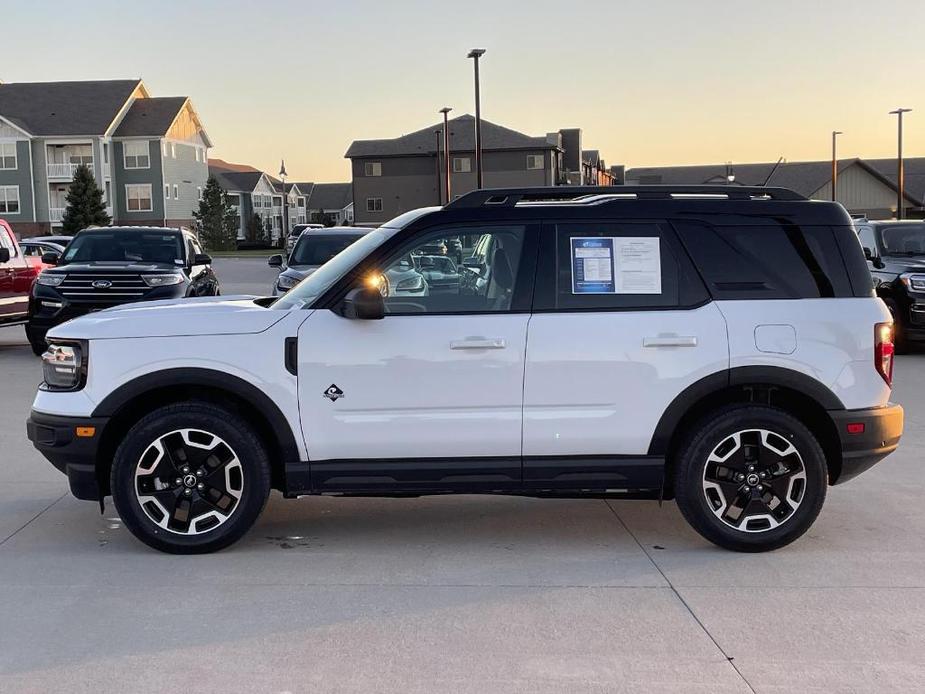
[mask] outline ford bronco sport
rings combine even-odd
[[[861,247],[844,208],[771,187],[644,187],[476,190],[442,207],[407,212],[356,241],[280,298],[235,297],[149,302],[90,314],[50,330],[41,384],[26,428],[33,443],[67,477],[75,497],[102,501],[110,493],[127,528],[151,547],[174,553],[209,552],[232,544],[254,524],[273,488],[289,498],[312,494],[403,496],[457,492],[572,497],[674,498],[686,518],[706,539],[731,550],[758,551],[782,547],[806,532],[822,508],[828,485],[848,481],[896,449],[904,412],[890,401],[893,355],[891,314],[874,292]],[[396,296],[384,290],[390,270],[439,240],[468,249],[452,291]]]

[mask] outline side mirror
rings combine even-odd
[[[207,254],[194,254],[192,265],[196,266],[203,265],[210,265],[212,262],[212,257]]]
[[[363,286],[355,288],[349,291],[343,300],[340,310],[341,315],[348,319],[378,320],[384,318],[385,312],[384,300],[380,292],[377,288]]]
[[[863,251],[866,259],[870,262],[872,260],[873,256],[871,249],[867,247],[863,247]]]
[[[10,253],[9,249],[0,247],[0,263],[7,263],[10,259]]]
[[[274,254],[269,257],[267,262],[270,267],[282,267],[283,263],[283,256],[280,254]]]
[[[59,254],[51,252],[47,252],[42,254],[41,259],[44,264],[51,265],[57,265],[59,260]]]

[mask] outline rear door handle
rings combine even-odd
[[[506,345],[504,338],[467,338],[462,340],[455,340],[450,342],[450,348],[454,350],[469,349],[504,349]]]
[[[697,337],[693,336],[659,336],[657,337],[645,337],[643,341],[643,347],[695,347],[698,343]]]

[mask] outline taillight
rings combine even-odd
[[[875,326],[875,345],[874,356],[875,368],[882,377],[888,386],[892,387],[893,369],[895,350],[893,339],[893,325],[890,323],[877,323]]]

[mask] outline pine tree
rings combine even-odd
[[[232,250],[236,247],[237,235],[237,224],[235,211],[229,202],[227,196],[214,177],[210,176],[208,180],[199,204],[199,209],[193,213],[196,220],[200,238],[208,250]]]
[[[90,226],[107,226],[111,221],[104,204],[102,191],[98,186],[92,173],[86,165],[79,165],[76,170],[66,196],[67,205],[62,220],[62,231],[67,234],[73,234]]]

